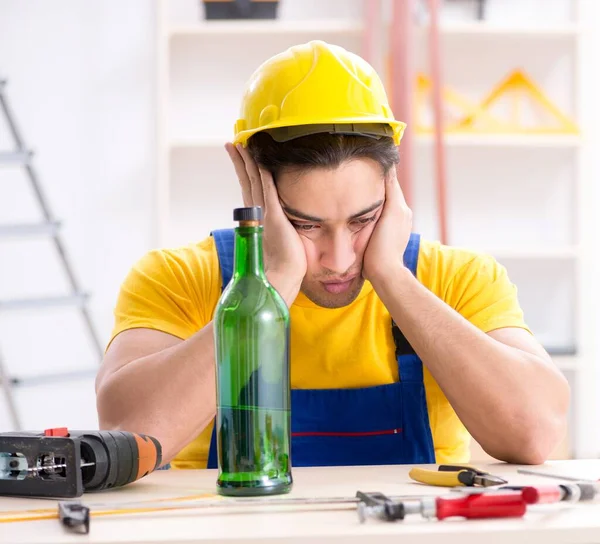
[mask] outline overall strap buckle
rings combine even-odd
[[[395,322],[392,319],[392,332],[395,345],[396,348],[395,353],[397,358],[401,356],[417,354],[402,332]]]

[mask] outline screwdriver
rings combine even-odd
[[[535,486],[525,486],[521,488],[522,496],[526,503],[531,504],[553,503],[563,501],[571,502],[590,501],[594,500],[598,496],[599,490],[598,485],[586,482],[571,483],[555,485]]]
[[[428,497],[415,501],[395,503],[391,501],[380,504],[370,505],[364,502],[359,505],[359,518],[363,523],[369,516],[390,521],[402,519],[408,514],[421,514],[424,518],[441,520],[452,517],[461,517],[469,519],[520,517],[526,513],[526,503],[521,493],[495,493],[488,494],[469,494],[465,496],[456,498]]]
[[[567,501],[571,502],[586,501],[591,501],[597,498],[600,494],[600,482],[593,480],[586,480],[568,476],[538,471],[534,471],[526,469],[518,469],[517,473],[570,481],[574,483],[562,483],[555,486],[535,486],[536,489],[542,490],[541,494],[537,494],[533,491],[528,491],[528,497],[530,500],[541,499],[536,502],[548,502]],[[550,491],[554,487],[554,492]]]
[[[469,494],[487,494],[502,493],[508,491],[512,491],[519,492],[527,504],[543,504],[559,502],[563,501],[568,502],[574,502],[593,501],[600,493],[600,485],[588,482],[578,482],[576,483],[566,483],[554,485],[518,486],[504,486],[492,489],[471,488],[473,489],[454,488],[452,491]]]

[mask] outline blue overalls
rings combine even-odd
[[[347,389],[291,389],[291,430],[292,434],[291,455],[292,466],[380,465],[387,464],[416,464],[435,463],[433,443],[429,422],[423,378],[423,364],[397,326],[392,322],[392,333],[394,338],[399,369],[399,382],[371,387]],[[229,282],[233,271],[234,245],[234,231],[230,229],[212,231],[215,242],[221,269],[223,289]],[[420,238],[418,234],[412,234],[404,256],[404,264],[416,275]],[[217,468],[216,432],[213,428],[208,459],[208,468]]]

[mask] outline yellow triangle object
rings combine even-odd
[[[515,70],[496,86],[492,90],[486,98],[481,102],[479,110],[468,114],[458,123],[457,130],[462,132],[475,133],[511,133],[534,134],[578,134],[579,130],[575,123],[554,104],[549,99],[535,82],[520,70]],[[502,116],[505,120],[499,125],[495,122],[490,125],[489,120],[491,112],[497,113],[503,106],[505,111]],[[527,113],[531,114],[529,120],[526,119]]]
[[[482,106],[448,87],[443,87],[442,92],[442,98],[445,109],[444,132],[453,132],[464,131],[462,123],[466,119],[476,117],[480,119],[484,119],[489,127],[501,130],[503,126],[503,121],[495,117]],[[416,120],[416,131],[420,133],[431,133],[435,128],[425,118],[425,111],[431,111],[430,95],[432,88],[432,81],[423,74],[418,74],[416,80],[415,104]]]

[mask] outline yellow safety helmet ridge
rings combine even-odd
[[[385,134],[392,136],[395,144],[400,144],[406,124],[394,118],[384,87],[379,76],[367,61],[339,46],[317,40],[292,47],[270,58],[258,67],[248,82],[243,95],[239,118],[234,127],[234,144],[246,144],[249,138],[257,132],[268,131],[283,140],[318,132],[347,132],[379,136]]]

